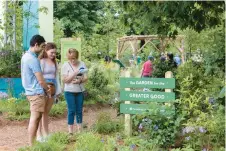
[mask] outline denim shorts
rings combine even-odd
[[[56,88],[56,79],[45,79],[46,83],[47,82],[53,83]]]

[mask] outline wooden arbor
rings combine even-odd
[[[122,52],[124,52],[127,48],[131,46],[134,55],[137,55],[146,45],[150,43],[155,49],[161,52],[164,52],[166,47],[169,42],[173,43],[176,48],[177,48],[181,55],[182,61],[183,64],[185,60],[184,57],[184,36],[180,35],[177,36],[176,39],[174,39],[167,37],[160,37],[157,35],[130,35],[132,36],[128,36],[122,37],[118,39],[117,50],[116,59],[119,59],[121,56]],[[160,40],[160,45],[158,49],[152,41],[154,40]],[[138,46],[138,41],[141,40],[145,41],[144,45],[140,48]],[[179,40],[181,43],[180,47],[179,45],[178,47],[175,43],[175,40]]]

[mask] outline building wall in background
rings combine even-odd
[[[23,4],[23,9],[25,14],[29,14],[26,16],[24,16],[23,21],[23,48],[24,50],[28,50],[29,48],[29,43],[32,36],[36,34],[40,34],[40,35],[44,36],[45,40],[51,42],[53,41],[53,1],[44,1],[41,0],[37,1],[28,1]],[[44,12],[39,10],[44,7],[48,9],[47,14]]]

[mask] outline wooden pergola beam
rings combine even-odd
[[[157,35],[133,35],[129,36],[125,36],[118,39],[118,40],[122,42],[122,41],[126,41],[139,40],[146,40],[150,39],[154,40],[158,40],[161,38]],[[177,34],[176,39],[180,38],[184,38],[184,35],[178,35]],[[168,38],[170,37],[166,37],[164,38]]]
[[[145,43],[137,52],[137,53],[141,51],[149,42],[151,42],[152,39],[148,40],[147,39],[147,43],[146,41]]]
[[[150,39],[154,40],[154,39],[158,40],[160,38],[156,35],[134,35],[130,36],[126,36],[118,39],[120,40],[118,41],[126,41],[141,40],[148,40]]]
[[[165,36],[167,37],[160,37],[157,35],[132,35],[130,36],[126,36],[119,38],[118,37],[117,52],[117,56],[115,56],[119,59],[121,53],[126,50],[129,46],[131,46],[134,52],[134,50],[137,52],[141,51],[147,43],[151,43],[155,48],[157,50],[162,51],[156,47],[152,42],[152,40],[160,40],[162,50],[163,48],[163,51],[169,42],[170,41],[172,41],[172,38]],[[140,40],[147,40],[147,41],[138,51],[136,50],[135,49],[132,43],[132,41],[137,41]],[[184,35],[177,35],[176,38],[177,39],[181,40],[184,39]],[[124,45],[126,42],[130,42],[130,45],[129,45],[124,49],[123,50]],[[120,46],[120,43],[123,42],[122,46]],[[163,42],[162,38],[164,39],[165,43]]]

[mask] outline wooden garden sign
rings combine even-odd
[[[125,101],[125,103],[120,104],[120,113],[126,114],[125,115],[125,133],[130,136],[132,134],[131,119],[130,114],[141,114],[145,112],[152,115],[157,108],[163,116],[169,116],[174,114],[175,110],[174,106],[170,106],[154,104],[155,105],[150,106],[146,104],[131,104],[130,100],[131,101],[153,102],[160,102],[165,103],[174,102],[175,100],[175,93],[171,90],[176,87],[175,86],[175,79],[174,79],[171,71],[166,72],[165,77],[167,78],[130,78],[130,74],[127,70],[124,78],[120,78],[120,101]],[[130,91],[130,88],[164,88],[166,92],[150,91]]]
[[[79,60],[81,57],[81,39],[79,38],[61,38],[61,64],[65,64],[63,63],[67,61],[67,55],[66,55],[68,51],[69,48],[74,48],[78,50],[79,52]]]

